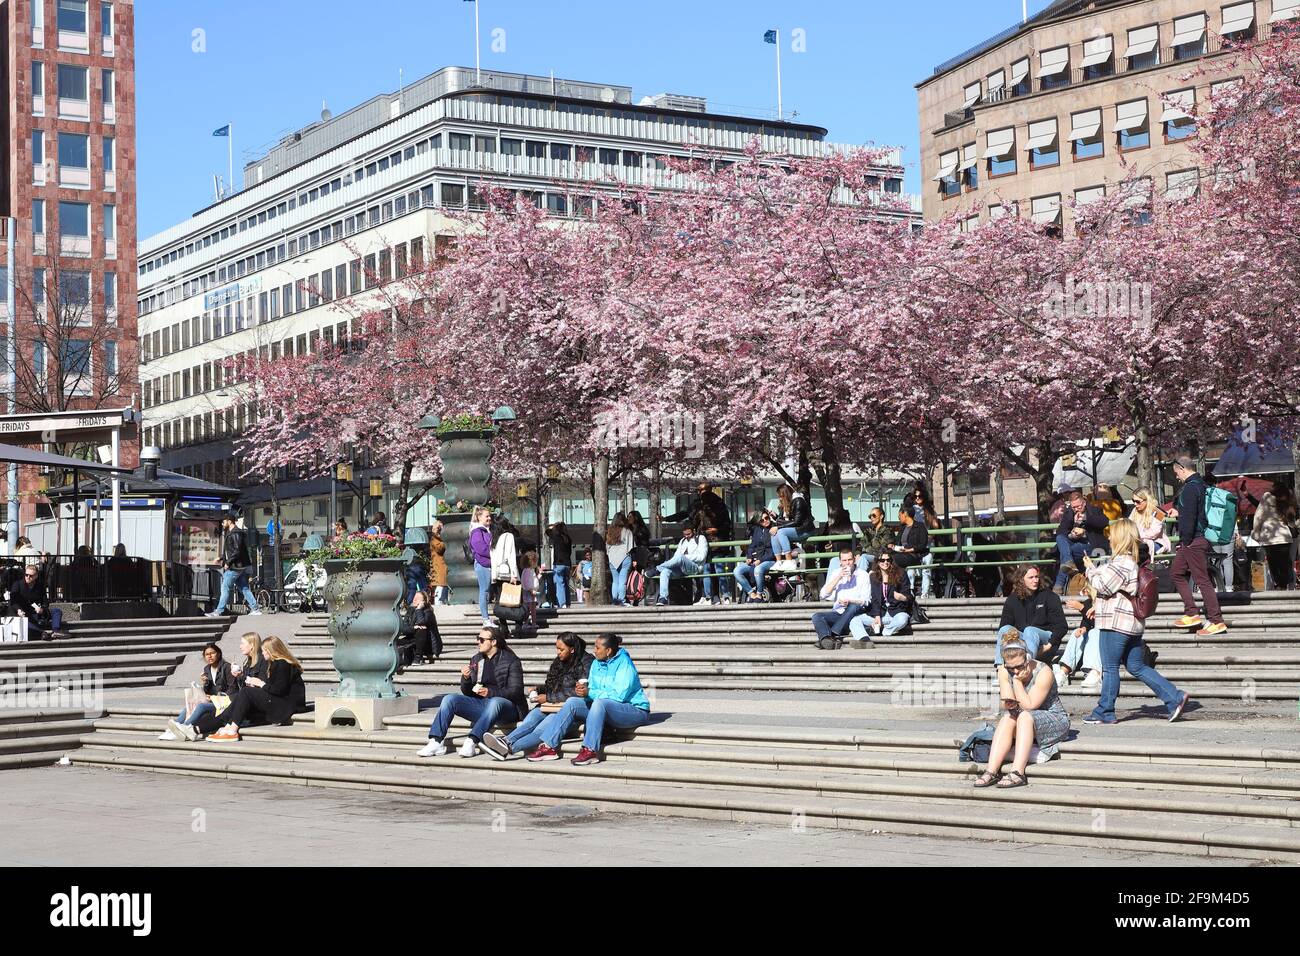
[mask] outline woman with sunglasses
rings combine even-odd
[[[1143,488],[1134,494],[1133,505],[1128,518],[1137,526],[1141,542],[1147,544],[1151,555],[1171,551],[1172,547],[1165,525],[1166,514],[1153,504],[1149,493]]]
[[[1048,665],[1034,660],[1018,632],[1013,629],[1003,635],[1000,645],[1000,655],[1003,662],[997,669],[1002,713],[996,726],[986,769],[974,781],[974,788],[985,788],[995,785],[1004,789],[1027,785],[1026,771],[1034,744],[1043,752],[1052,754],[1069,732],[1069,716],[1061,702],[1052,670]],[[1014,750],[1013,767],[1004,777],[1001,773],[1001,766]]]
[[[460,693],[444,695],[440,703],[439,710],[430,727],[428,744],[417,753],[421,757],[443,756],[450,751],[446,738],[452,719],[458,716],[470,721],[472,726],[459,752],[462,758],[477,756],[479,744],[492,727],[502,722],[515,723],[523,719],[528,711],[521,661],[508,646],[497,628],[485,627],[478,632],[477,651],[469,663],[461,669]]]
[[[907,577],[895,563],[891,553],[883,550],[876,558],[869,574],[870,588],[870,599],[865,613],[858,616],[850,623],[850,631],[854,640],[849,645],[855,648],[866,648],[871,646],[870,636],[894,636],[910,625],[914,599]]]

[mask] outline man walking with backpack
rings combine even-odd
[[[205,616],[210,617],[224,616],[232,592],[237,587],[241,590],[249,609],[250,616],[261,614],[250,586],[249,569],[251,565],[246,534],[237,526],[234,518],[228,516],[223,519],[223,537],[221,555],[222,578],[220,599],[217,608]]]
[[[1182,484],[1173,513],[1176,518],[1179,541],[1171,567],[1171,576],[1184,605],[1184,616],[1175,622],[1175,628],[1198,628],[1197,636],[1213,636],[1226,633],[1228,629],[1223,619],[1216,591],[1208,569],[1209,557],[1218,538],[1225,536],[1230,542],[1235,529],[1235,499],[1223,489],[1213,489],[1212,507],[1207,509],[1207,488],[1189,456],[1181,455],[1174,461],[1174,474]],[[1198,612],[1192,589],[1193,580],[1200,591],[1209,625]]]

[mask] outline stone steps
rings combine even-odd
[[[15,709],[11,711],[0,711],[0,770],[37,766],[49,766],[79,747],[83,736],[94,731],[96,718],[78,710],[43,710]]]
[[[611,743],[606,764],[575,769],[564,760],[542,765],[455,757],[425,760],[413,756],[424,734],[416,726],[364,734],[297,727],[253,729],[239,745],[171,743],[104,727],[85,737],[73,760],[78,764],[345,787],[380,789],[501,801],[593,804],[603,809],[739,820],[876,828],[893,832],[1007,838],[1008,814],[1016,819],[1015,838],[1034,841],[1136,847],[1197,854],[1300,860],[1300,809],[1293,797],[1300,780],[1296,767],[1271,769],[1247,760],[1240,769],[1191,769],[1158,763],[1137,770],[1123,765],[1080,765],[1064,770],[1072,756],[1031,770],[1032,786],[1011,791],[976,791],[969,786],[970,765],[957,764],[949,739],[949,761],[842,751],[821,745],[792,748],[715,743],[684,745],[651,739],[646,727],[633,739]],[[1129,780],[1098,778],[1115,770],[1129,771]]]

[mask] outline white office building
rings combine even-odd
[[[610,177],[658,189],[673,189],[675,177],[663,159],[696,148],[719,154],[740,153],[756,135],[765,150],[809,157],[837,148],[825,142],[826,130],[810,125],[711,113],[702,98],[664,94],[634,102],[631,88],[506,73],[450,67],[333,117],[327,113],[244,166],[244,188],[139,244],[139,326],[145,443],[163,448],[163,467],[223,484],[244,484],[233,440],[251,419],[236,390],[223,388],[221,360],[257,349],[272,358],[305,353],[349,334],[347,315],[336,300],[368,292],[367,283],[400,280],[412,265],[434,255],[455,229],[445,211],[476,208],[480,184],[490,183],[525,192],[552,216],[572,217],[609,188]],[[278,487],[287,538],[299,538],[328,527],[329,481],[297,479],[286,473]],[[903,172],[897,152],[879,169],[881,193],[902,194]],[[920,199],[914,196],[904,212],[881,212],[920,227]],[[265,503],[268,491],[259,481],[245,492],[249,503]],[[355,527],[358,505],[344,494],[339,510]],[[362,485],[379,474],[358,461],[354,481]]]

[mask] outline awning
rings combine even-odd
[[[1127,209],[1145,208],[1150,206],[1152,193],[1152,184],[1150,178],[1143,178],[1133,182],[1129,194],[1125,199],[1124,204]]]
[[[1083,48],[1083,58],[1080,63],[1081,67],[1093,66],[1107,61],[1113,56],[1113,39],[1109,36],[1085,41]]]
[[[1195,107],[1195,89],[1186,89],[1165,94],[1166,107],[1161,117],[1161,122],[1168,122],[1191,118],[1191,112]]]
[[[1040,150],[1053,144],[1058,139],[1057,123],[1054,119],[1031,123],[1029,127],[1029,136],[1024,148],[1028,151]]]
[[[1223,21],[1220,32],[1223,36],[1246,29],[1254,23],[1255,17],[1255,3],[1251,0],[1247,2],[1225,7],[1222,12]]]
[[[962,148],[962,160],[957,171],[965,171],[975,166],[978,161],[978,157],[976,147],[973,143]]]
[[[1130,130],[1138,128],[1146,124],[1148,115],[1147,110],[1147,101],[1144,99],[1118,104],[1116,108],[1116,130]]]
[[[1291,447],[1283,441],[1272,444],[1249,443],[1239,444],[1233,441],[1228,444],[1214,469],[1214,476],[1225,476],[1267,474],[1290,474],[1296,469]]]
[[[1151,52],[1157,45],[1159,41],[1159,29],[1157,24],[1132,30],[1128,31],[1128,47],[1125,53],[1126,59]]]
[[[981,96],[981,85],[978,81],[964,88],[964,99],[963,108],[968,109],[978,102]]]
[[[1105,185],[1079,189],[1075,191],[1075,202],[1076,206],[1083,206],[1089,203],[1097,201],[1105,196]]]
[[[1010,86],[1014,87],[1019,85],[1025,78],[1028,75],[1030,66],[1028,57],[1012,63]]]
[[[1006,84],[1005,79],[1006,74],[1004,70],[999,70],[994,73],[989,75],[986,82],[989,95],[991,98],[995,91],[1005,89]]]
[[[1042,225],[1053,224],[1059,221],[1061,213],[1061,202],[1059,194],[1050,196],[1036,198],[1032,200],[1032,220],[1035,224]]]
[[[1282,21],[1300,16],[1300,0],[1274,0],[1273,12],[1268,23],[1277,23]]]
[[[1044,51],[1040,55],[1040,68],[1039,73],[1040,77],[1056,75],[1062,72],[1067,68],[1069,60],[1069,47],[1060,47]]]
[[[1198,170],[1192,169],[1168,173],[1166,180],[1166,198],[1172,201],[1180,201],[1192,198],[1198,190],[1200,177]]]
[[[1058,458],[1053,470],[1053,487],[1059,487],[1063,482],[1074,488],[1089,488],[1100,482],[1118,487],[1128,474],[1136,457],[1136,448],[1131,446],[1121,451],[1111,451],[1096,447],[1096,476],[1093,475],[1093,448],[1082,442],[1077,447],[1074,465],[1066,469]]]
[[[940,159],[940,168],[938,173],[933,177],[934,181],[939,181],[952,178],[956,170],[958,163],[958,152],[954,151],[942,155]]]
[[[1014,128],[1005,129],[989,132],[986,139],[987,147],[983,158],[988,159],[992,158],[1001,159],[1013,150],[1015,138]]]
[[[996,220],[1008,215],[1014,215],[1014,209],[1010,209],[1004,205],[993,205],[989,207],[989,217],[991,221]]]
[[[1174,36],[1171,42],[1172,46],[1178,46],[1199,41],[1205,36],[1207,18],[1204,12],[1174,19]]]
[[[0,444],[0,461],[24,465],[42,466],[49,468],[75,469],[81,472],[130,474],[132,468],[116,467],[87,460],[68,457],[6,444]]]
[[[1100,108],[1079,113],[1073,114],[1072,119],[1072,130],[1069,138],[1071,141],[1091,139],[1098,134],[1102,123],[1102,112]]]

